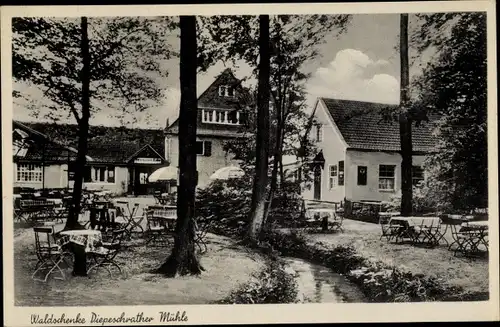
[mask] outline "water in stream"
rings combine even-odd
[[[358,303],[367,302],[366,298],[360,290],[345,277],[339,274],[334,273],[329,269],[320,265],[316,265],[300,259],[294,258],[287,258],[286,261],[294,271],[298,273],[297,281],[298,285],[298,296],[300,300],[307,299],[314,303]]]

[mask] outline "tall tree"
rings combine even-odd
[[[258,109],[257,118],[256,159],[255,169],[250,216],[250,221],[249,238],[253,241],[257,241],[264,218],[266,203],[266,194],[268,174],[269,129],[269,85],[270,63],[269,40],[269,15],[259,15],[259,52],[260,60],[258,68],[258,86],[257,105]]]
[[[411,216],[412,210],[412,153],[412,122],[409,113],[409,66],[408,43],[408,14],[400,14],[400,48],[401,70],[400,108],[399,119],[401,152],[402,160],[401,167],[402,183],[401,214],[404,216]]]
[[[74,166],[75,178],[72,204],[65,228],[69,229],[82,228],[78,223],[84,168],[86,162],[89,121],[93,113],[105,108],[126,111],[142,111],[164,98],[156,79],[167,74],[160,66],[161,60],[170,58],[173,53],[166,39],[168,32],[176,26],[167,18],[133,18],[129,17],[111,18],[14,18],[12,23],[13,31],[13,75],[17,82],[33,86],[43,92],[44,101],[34,100],[26,93],[16,90],[13,96],[24,98],[36,115],[44,111],[45,118],[57,120],[73,116],[78,126],[78,155]]]
[[[172,252],[163,265],[156,271],[172,278],[178,275],[199,274],[203,269],[196,256],[194,238],[195,228],[193,219],[195,215],[195,193],[197,182],[196,131],[197,125],[197,43],[196,16],[180,16],[180,75],[181,97],[179,120],[179,168],[180,172],[177,202],[177,221],[175,231],[175,240]]]
[[[438,117],[436,133],[437,140],[434,151],[428,157],[425,165],[428,176],[426,183],[432,197],[444,208],[467,211],[479,207],[484,208],[488,206],[488,169],[487,114],[487,18],[485,13],[477,12],[443,13],[418,15],[420,22],[419,28],[412,34],[412,46],[420,53],[432,53],[432,59],[424,68],[423,72],[414,82],[413,88],[417,91],[419,107]]]
[[[268,154],[273,156],[273,167],[271,175],[271,185],[267,197],[268,203],[272,202],[273,194],[278,182],[278,176],[284,177],[282,161],[282,156],[286,153],[295,154],[299,152],[300,139],[297,135],[302,134],[307,122],[307,118],[304,112],[305,106],[305,99],[304,85],[310,75],[303,72],[303,65],[318,56],[318,46],[326,41],[327,36],[336,36],[344,32],[351,18],[349,15],[278,15],[270,17],[270,79],[269,83],[272,106],[270,113],[270,147],[272,151]],[[226,60],[242,59],[254,67],[258,66],[257,60],[259,48],[257,34],[258,29],[256,16],[216,16],[204,20],[204,24],[210,36],[206,40],[219,45],[212,47],[206,56]],[[268,210],[263,214],[267,216]],[[257,68],[254,73],[258,72]]]

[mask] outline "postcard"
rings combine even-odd
[[[3,225],[4,309],[6,326],[80,326],[270,323],[488,321],[500,320],[499,301],[496,35],[495,2],[469,1],[189,5],[29,6],[1,7],[2,63],[2,142]]]

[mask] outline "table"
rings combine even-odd
[[[446,231],[442,232],[439,230],[442,222],[439,217],[418,217],[414,216],[406,217],[396,216],[389,219],[389,224],[401,225],[404,226],[398,233],[397,239],[410,238],[413,243],[423,243],[428,240],[430,244],[438,245],[441,239],[443,239]]]
[[[306,214],[309,222],[315,222],[318,220],[314,217],[317,215],[322,219],[322,230],[328,230],[328,224],[331,223],[336,227],[341,230],[342,228],[342,221],[341,217],[337,216],[336,209],[332,208],[306,208]]]
[[[69,246],[74,255],[74,259],[73,276],[87,276],[86,257],[86,253],[99,247],[102,243],[102,235],[100,231],[83,229],[84,230],[69,230],[60,232],[61,238],[61,246]]]

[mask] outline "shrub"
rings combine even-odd
[[[284,263],[280,261],[268,260],[265,268],[260,272],[254,275],[251,281],[242,285],[236,290],[231,293],[228,297],[218,302],[226,304],[262,304],[266,303],[270,304],[283,303],[297,303],[298,288],[294,275],[288,272]]]

